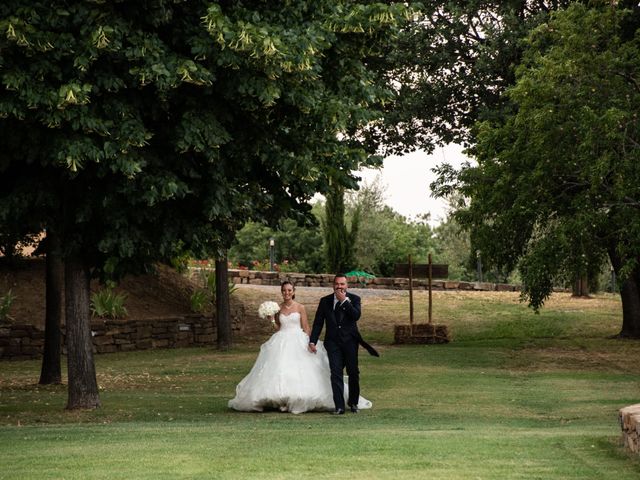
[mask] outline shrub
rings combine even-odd
[[[251,263],[251,269],[255,271],[271,271],[271,265],[269,260],[267,259],[263,259],[265,260],[253,260]]]
[[[10,319],[9,312],[14,301],[16,297],[13,294],[11,288],[4,296],[0,297],[0,322],[4,322]]]
[[[209,293],[204,289],[201,289],[194,291],[190,298],[190,302],[191,310],[195,313],[203,313],[206,309],[210,302]]]
[[[200,275],[203,286],[195,291],[190,298],[191,310],[196,313],[203,313],[209,310],[213,310],[215,307],[216,285],[215,270],[201,270]],[[233,294],[237,287],[233,282],[229,282],[228,287],[229,295]]]
[[[94,316],[113,319],[126,317],[127,311],[124,305],[126,299],[126,295],[117,293],[110,288],[105,288],[94,293],[91,297],[91,311]]]

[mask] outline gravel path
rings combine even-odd
[[[348,290],[357,295],[364,298],[392,296],[399,296],[408,295],[408,291],[392,289],[370,289],[353,287],[349,287]],[[333,293],[331,287],[318,287],[296,286],[296,292],[302,296],[319,297]],[[245,290],[256,290],[280,296],[280,286],[245,284],[237,284],[238,289]]]

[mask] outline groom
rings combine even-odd
[[[345,414],[343,371],[345,367],[349,378],[349,393],[347,405],[353,413],[358,413],[358,402],[360,393],[358,361],[358,347],[360,343],[373,355],[377,355],[374,349],[363,341],[357,327],[357,322],[361,315],[361,301],[359,296],[347,292],[347,280],[344,274],[338,274],[334,277],[333,288],[334,294],[321,298],[315,316],[309,342],[309,349],[313,354],[317,351],[316,345],[322,329],[326,323],[324,345],[328,354],[331,376],[331,383],[335,408],[335,414]]]

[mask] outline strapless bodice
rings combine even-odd
[[[280,323],[280,327],[282,330],[295,329],[301,329],[300,322],[300,313],[296,312],[289,313],[291,314],[286,314],[280,313],[279,318]]]

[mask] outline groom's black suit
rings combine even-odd
[[[337,303],[334,311],[335,295],[333,294],[326,296],[321,299],[316,312],[310,337],[310,343],[316,344],[322,329],[326,325],[325,331],[324,346],[327,351],[330,365],[333,398],[336,409],[345,410],[343,371],[345,366],[349,377],[349,390],[348,405],[357,406],[360,392],[358,361],[358,347],[361,337],[357,326],[357,322],[361,315],[361,301],[359,296],[347,292],[347,299],[341,304]]]

